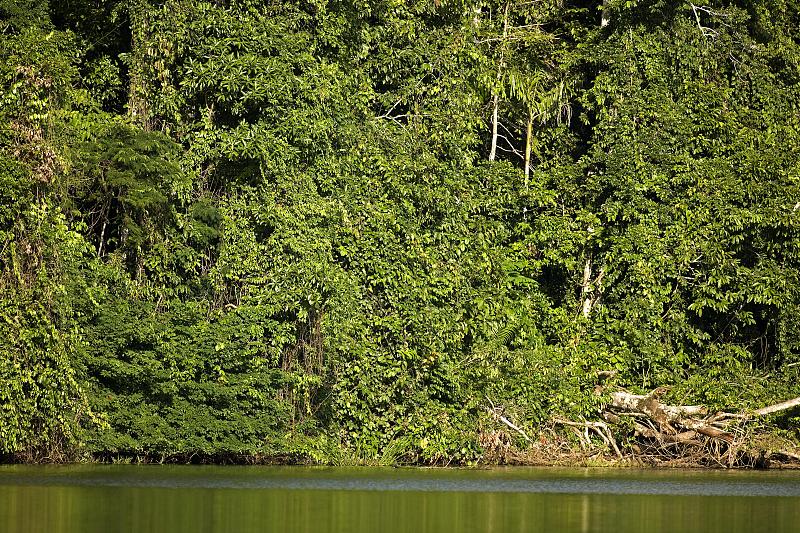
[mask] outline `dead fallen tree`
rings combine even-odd
[[[639,395],[624,391],[612,392],[609,403],[602,412],[603,421],[573,421],[555,417],[554,423],[563,426],[576,435],[583,450],[596,443],[618,457],[651,464],[668,463],[690,466],[743,467],[766,467],[771,464],[800,464],[800,450],[790,442],[776,437],[770,438],[763,421],[764,417],[800,406],[800,398],[796,398],[748,412],[723,412],[709,413],[707,407],[700,405],[669,405],[660,400],[668,389],[660,388],[647,395]],[[625,442],[628,446],[620,446],[617,442]]]

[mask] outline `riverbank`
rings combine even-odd
[[[480,435],[481,453],[466,461],[444,457],[434,461],[424,461],[413,451],[396,450],[395,454],[369,455],[345,448],[322,452],[282,454],[236,453],[184,453],[176,454],[136,453],[105,453],[91,454],[75,452],[70,456],[50,457],[17,454],[0,456],[0,464],[92,464],[262,466],[393,467],[480,468],[504,466],[515,467],[598,467],[616,469],[646,468],[652,469],[800,470],[800,450],[795,443],[774,431],[764,431],[750,434],[747,441],[739,441],[733,446],[724,447],[711,441],[701,448],[694,443],[679,445],[639,436],[623,442],[617,432],[620,445],[613,448],[600,439],[586,434],[565,433],[556,424],[541,432],[526,446],[516,445],[514,436],[502,430]],[[619,429],[612,426],[608,429],[614,433]]]

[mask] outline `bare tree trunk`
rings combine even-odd
[[[104,240],[107,224],[107,219],[104,219],[101,230],[100,236],[100,240],[98,245],[97,254],[98,258],[102,257],[102,252],[104,244]]]
[[[602,29],[609,25],[610,21],[607,4],[608,0],[603,0],[601,11],[601,20],[600,25]]]
[[[496,158],[496,154],[498,135],[498,123],[499,101],[499,96],[496,92],[493,96],[493,103],[492,126],[492,134],[491,147],[489,156],[489,160],[493,162]]]
[[[499,88],[505,61],[505,50],[508,31],[509,20],[508,19],[510,3],[506,3],[504,10],[503,37],[500,44],[500,55],[496,79],[496,84],[494,88],[493,101],[492,128],[492,133],[491,146],[489,160],[493,162],[496,158],[498,137],[499,103]]]
[[[528,116],[526,137],[525,158],[525,180],[524,182],[526,191],[528,189],[529,183],[531,151],[532,147],[532,130],[533,114],[531,110],[529,110]]]
[[[585,265],[581,290],[582,308],[582,315],[586,318],[588,318],[591,311],[592,303],[591,287],[592,267],[592,260],[591,255],[587,258]]]

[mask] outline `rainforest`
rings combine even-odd
[[[7,462],[202,462],[334,464],[553,464],[565,461],[757,467],[800,460],[800,0],[420,0],[0,0],[0,460]]]

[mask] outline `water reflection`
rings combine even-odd
[[[275,469],[205,469],[156,467],[148,469],[95,467],[81,470],[0,469],[0,530],[11,533],[44,532],[64,533],[184,531],[201,532],[377,532],[598,532],[603,531],[702,532],[797,531],[800,525],[800,475],[713,479],[699,475],[680,479],[665,479],[659,474],[620,475],[600,472],[589,477],[547,473],[493,472],[359,471]],[[599,493],[598,480],[610,487],[635,481],[641,484],[728,485],[729,496],[660,494],[656,488],[642,493]],[[510,491],[480,492],[481,486],[496,487],[507,481],[522,487],[524,481],[576,481],[584,477],[589,493]],[[770,488],[782,496],[743,496],[734,488],[749,485]],[[457,482],[474,490],[450,490]],[[427,490],[410,490],[416,479]],[[326,481],[325,488],[313,488],[313,481]],[[390,480],[396,479],[401,490],[391,490]],[[304,479],[312,488],[285,488],[302,485]],[[345,484],[345,489],[333,488],[336,480]],[[259,489],[256,481],[270,481]],[[437,483],[445,490],[434,490]]]

